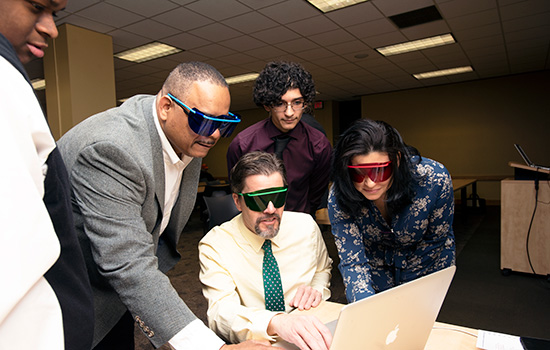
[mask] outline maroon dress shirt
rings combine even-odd
[[[332,147],[326,136],[318,130],[300,121],[294,129],[288,132],[290,140],[283,152],[283,161],[285,165],[289,187],[285,210],[314,214],[327,192],[332,154]],[[274,153],[274,143],[273,138],[283,133],[275,127],[270,117],[245,129],[234,138],[229,147],[227,154],[227,161],[229,172],[243,154],[255,151],[262,151]]]

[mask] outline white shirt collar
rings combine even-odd
[[[182,162],[184,168],[190,163],[193,158],[184,154],[181,159],[180,159],[174,150],[172,146],[168,140],[162,128],[161,128],[156,109],[156,99],[155,99],[152,106],[152,112],[155,125],[161,140],[161,144],[163,149],[164,159],[165,163],[169,162],[173,165],[177,165],[180,162]]]

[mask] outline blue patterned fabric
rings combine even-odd
[[[422,158],[421,162],[415,166],[415,171],[423,177],[416,187],[416,194],[412,203],[401,212],[393,215],[391,225],[387,224],[377,207],[371,202],[363,209],[361,217],[351,217],[340,210],[332,190],[329,195],[328,212],[340,260],[339,268],[346,288],[346,295],[348,302],[353,302],[390,288],[455,264],[455,241],[452,227],[454,212],[454,200],[451,176],[442,164],[427,158]]]

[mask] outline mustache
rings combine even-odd
[[[258,222],[266,220],[271,220],[275,218],[276,219],[279,221],[281,220],[280,215],[276,214],[278,213],[274,213],[272,214],[264,215],[260,216],[257,220]]]

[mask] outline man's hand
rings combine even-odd
[[[220,350],[267,350],[272,347],[271,346],[269,341],[263,340],[249,340],[239,344],[231,345],[225,345],[220,348]]]
[[[318,291],[309,286],[301,285],[298,289],[296,294],[289,304],[292,307],[298,308],[300,310],[308,310],[312,307],[317,307],[322,300],[322,294]]]
[[[332,341],[332,335],[326,326],[315,316],[305,316],[286,314],[278,314],[271,319],[268,328],[268,334],[273,335],[277,335],[285,340],[294,344],[302,350],[328,350]]]

